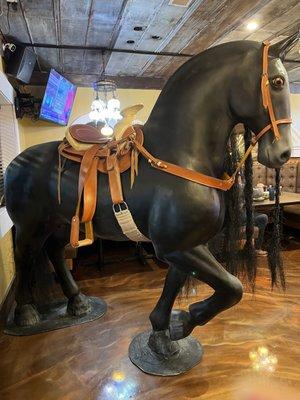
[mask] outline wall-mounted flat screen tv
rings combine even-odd
[[[42,103],[40,113],[40,119],[51,121],[58,124],[63,125],[67,125],[69,119],[73,104],[76,92],[76,86],[74,85],[53,69],[51,69],[48,80]]]

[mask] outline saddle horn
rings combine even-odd
[[[283,60],[285,59],[286,55],[292,47],[294,47],[296,43],[300,38],[300,27],[299,30],[287,38],[284,39],[270,46],[270,54],[274,56]]]

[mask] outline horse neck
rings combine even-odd
[[[162,93],[145,127],[146,137],[145,143],[153,153],[157,157],[181,166],[216,176],[222,175],[224,168],[224,163],[228,139],[235,122],[230,112],[229,99],[226,93],[226,88],[222,87],[222,92],[217,87],[217,81],[210,75],[210,81],[202,85],[200,83],[189,90],[178,90],[179,96],[172,90]]]

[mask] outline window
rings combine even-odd
[[[5,170],[11,161],[16,157],[19,152],[19,148],[18,133],[16,127],[16,119],[13,104],[0,104],[0,197],[2,197],[4,192],[4,174]]]
[[[14,91],[4,73],[0,72],[0,195],[2,198],[4,187],[4,173],[9,163],[16,157],[20,150],[18,126],[14,108]],[[5,207],[0,207],[0,238],[4,236],[12,226],[12,222],[10,219]]]

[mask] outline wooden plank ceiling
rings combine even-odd
[[[18,11],[7,10],[6,1],[2,2],[0,25],[3,36],[24,42],[60,45],[95,46],[120,49],[196,54],[210,46],[233,40],[248,39],[261,41],[267,39],[276,41],[285,37],[300,28],[300,0],[197,0],[187,1],[188,7],[180,7],[170,4],[170,0],[115,0],[111,1],[93,0],[18,0]],[[182,57],[159,56],[155,55],[106,52],[104,57],[105,71],[107,75],[113,77],[121,87],[147,87],[160,88],[168,78],[186,59]],[[46,82],[48,69],[52,67],[80,86],[89,86],[101,76],[103,62],[100,51],[79,49],[63,49],[35,48],[38,60],[32,83],[39,84]],[[285,63],[292,83],[300,82],[300,57],[298,44],[287,57],[294,62]],[[247,29],[247,24],[252,21],[257,22],[258,28],[252,32]]]

